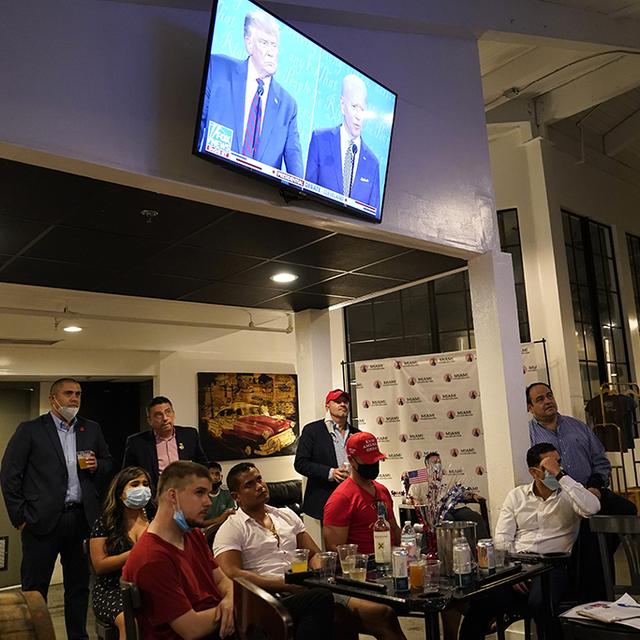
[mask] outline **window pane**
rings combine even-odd
[[[471,348],[468,337],[467,332],[453,332],[449,333],[440,333],[440,347],[441,351],[456,351]]]
[[[404,333],[408,335],[424,333],[430,329],[430,321],[427,296],[411,298],[403,296],[402,303],[402,315],[404,319]]]
[[[394,300],[387,302],[375,302],[373,306],[373,312],[375,316],[375,339],[401,336],[403,332],[402,329],[402,317],[400,311],[400,305],[398,300]]]
[[[452,293],[450,294],[441,294],[436,296],[438,323],[439,331],[444,331],[466,329],[466,302],[464,293]]]
[[[368,302],[367,303],[350,306],[346,308],[348,333],[349,341],[353,342],[357,341],[373,339],[374,335],[373,324],[373,307],[372,303]]]

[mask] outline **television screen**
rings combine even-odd
[[[265,177],[301,194],[308,194],[373,221],[380,221],[386,181],[396,98],[395,94],[250,0],[219,0],[214,3],[194,145],[195,154]]]

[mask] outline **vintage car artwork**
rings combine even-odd
[[[294,454],[298,435],[297,380],[294,374],[266,374],[198,373],[198,388],[201,442],[207,457],[213,460],[232,460]]]

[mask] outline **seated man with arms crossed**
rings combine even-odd
[[[123,580],[135,583],[140,590],[142,606],[137,618],[141,637],[168,640],[207,638],[225,638],[234,632],[232,582],[225,576],[215,561],[201,531],[192,527],[201,527],[211,502],[209,495],[211,484],[209,472],[203,465],[188,461],[176,461],[165,468],[159,481],[157,490],[158,510],[154,520],[132,549],[123,570]]]
[[[216,560],[229,578],[244,577],[267,591],[283,594],[282,603],[291,613],[296,629],[296,638],[303,640],[327,640],[334,637],[334,599],[329,591],[322,589],[303,590],[297,586],[284,583],[284,573],[289,569],[293,550],[306,547],[310,553],[310,566],[317,567],[315,555],[320,550],[304,527],[302,520],[290,508],[277,509],[266,504],[269,497],[268,489],[258,469],[251,462],[237,464],[228,472],[227,481],[232,495],[239,507],[238,511],[229,517],[219,529],[213,544]],[[349,620],[335,624],[335,632],[346,631],[355,623],[362,631],[382,640],[405,639],[395,615],[389,607],[357,599],[336,596],[337,600],[346,605],[350,613]]]
[[[545,553],[570,552],[578,534],[581,517],[588,517],[600,511],[600,502],[596,496],[561,470],[559,452],[550,443],[540,443],[530,448],[527,453],[527,465],[534,482],[513,488],[503,503],[495,529],[494,542],[508,548],[513,552]],[[555,618],[557,606],[568,587],[568,574],[565,568],[558,567],[553,570],[550,577],[551,599],[554,617],[551,621],[544,617],[543,596],[539,577],[530,583],[519,583],[507,592],[502,590],[472,604],[464,618],[460,632],[460,640],[479,640],[484,638],[488,623],[498,608],[503,609],[521,602],[526,603],[539,629],[551,629],[551,639],[562,638],[562,633]]]

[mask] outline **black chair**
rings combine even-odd
[[[294,636],[292,618],[284,606],[272,595],[243,578],[234,578],[234,612],[236,632],[240,640],[292,640]]]
[[[298,479],[273,482],[267,482],[270,496],[268,503],[271,506],[278,508],[287,507],[293,510],[296,514],[300,515],[301,511],[302,495],[302,481]]]
[[[604,572],[606,596],[609,601],[613,601],[626,592],[632,595],[640,595],[640,519],[636,516],[592,516],[589,520],[591,530],[597,534],[600,554]],[[640,631],[627,627],[601,623],[589,620],[576,620],[562,619],[562,627],[564,640],[640,640]],[[632,585],[615,584],[615,572],[611,560],[607,540],[609,533],[618,535],[624,549],[628,565]]]
[[[98,640],[118,640],[118,630],[115,625],[106,623],[100,620],[96,616],[95,621],[95,630]],[[93,585],[96,575],[95,570],[91,561],[89,545],[90,544],[89,539],[83,539],[83,550],[86,557],[91,577],[91,582]]]
[[[123,600],[125,624],[125,631],[127,640],[140,640],[136,618],[136,611],[141,608],[141,599],[139,589],[134,583],[128,582],[121,578],[120,581],[120,588]]]

